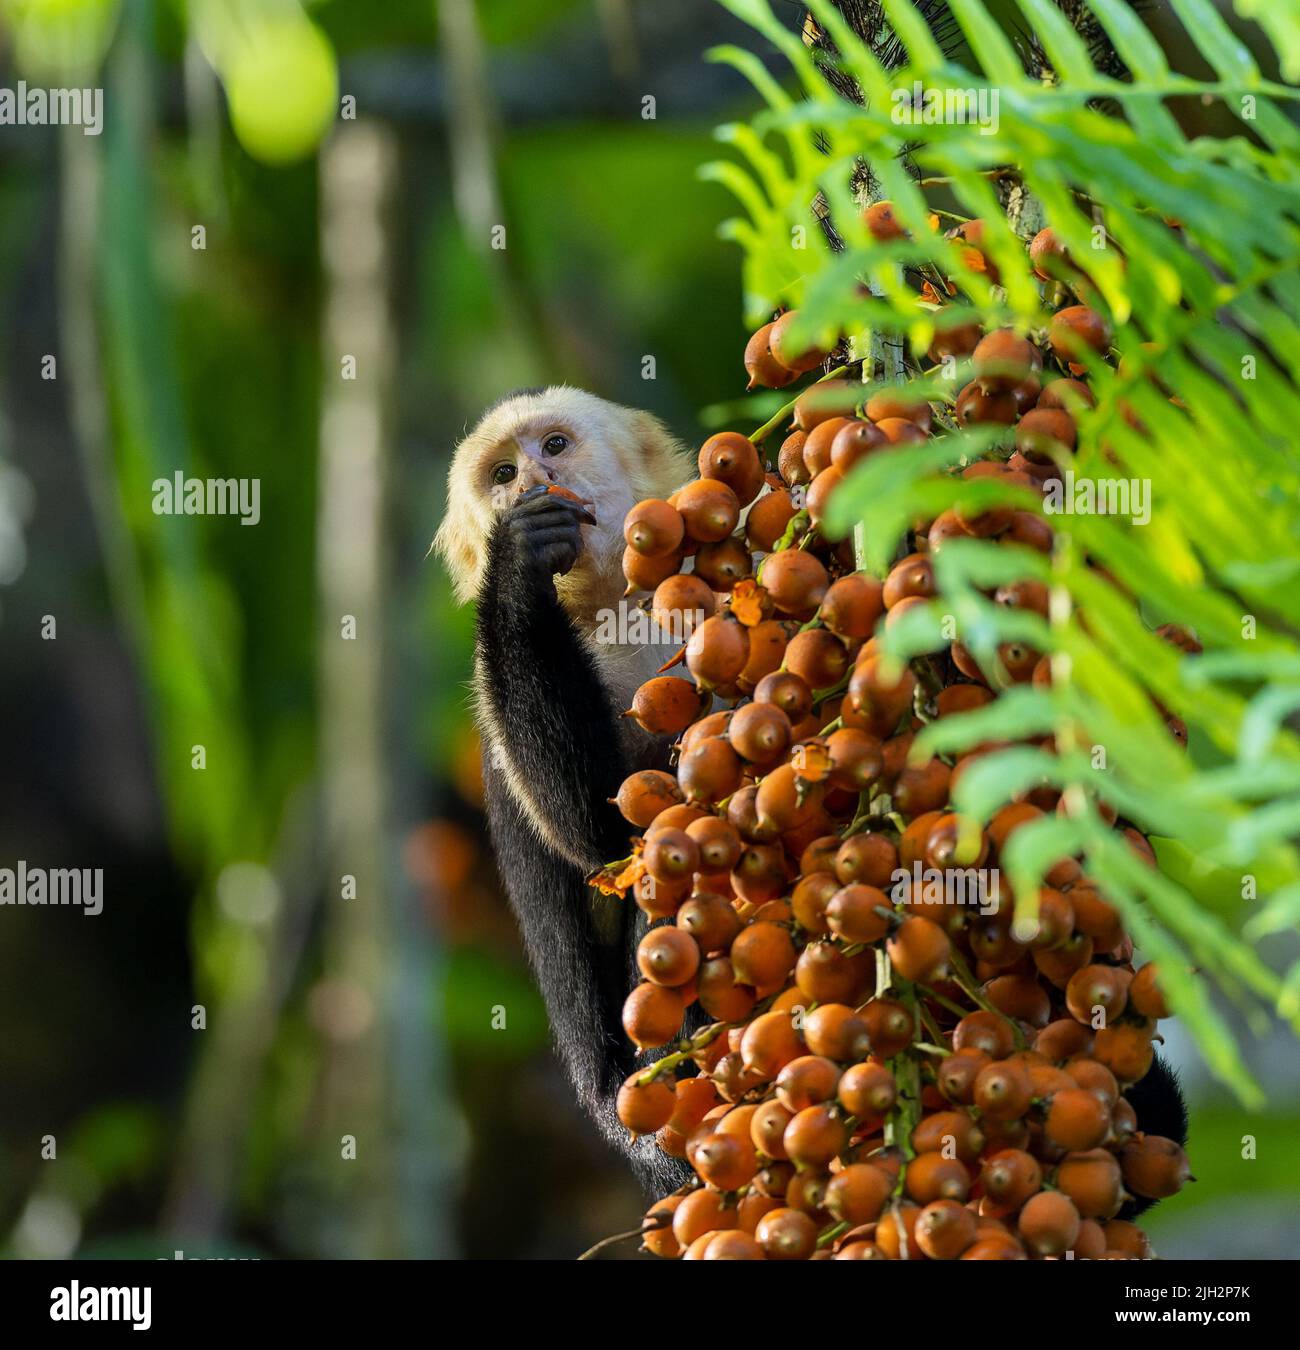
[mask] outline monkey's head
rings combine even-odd
[[[553,386],[510,394],[491,406],[454,452],[448,478],[447,510],[433,543],[452,577],[457,597],[463,604],[476,596],[486,561],[487,542],[497,518],[509,509],[519,495],[536,486],[556,484],[569,489],[588,502],[598,524],[584,527],[584,550],[574,570],[556,583],[560,599],[574,616],[615,601],[622,592],[623,518],[636,502],[648,497],[668,497],[691,475],[687,454],[658,419],[646,412],[617,405],[573,387]]]

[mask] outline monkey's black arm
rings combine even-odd
[[[621,1005],[636,980],[635,949],[646,918],[629,900],[609,900],[609,923],[597,923],[587,875],[627,851],[630,828],[608,801],[627,773],[615,711],[589,652],[557,599],[553,578],[573,566],[581,549],[582,507],[558,497],[525,496],[500,522],[489,543],[487,566],[478,601],[477,655],[485,728],[484,766],[486,805],[498,865],[547,1009],[558,1051],[587,1111],[612,1145],[628,1154],[643,1183],[656,1195],[673,1189],[685,1179],[682,1164],[645,1140],[632,1149],[614,1110],[617,1090],[638,1060],[621,1027]]]
[[[499,523],[489,540],[487,565],[479,596],[477,637],[479,676],[496,743],[513,788],[526,797],[531,815],[553,847],[587,874],[626,853],[631,830],[609,803],[626,774],[616,714],[592,658],[557,597],[553,577],[570,569],[582,548],[580,525],[589,516],[578,504],[559,496],[525,496]]]

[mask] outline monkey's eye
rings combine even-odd
[[[558,433],[552,433],[544,439],[541,446],[543,453],[549,456],[557,455],[569,446],[570,442],[565,435]]]
[[[503,462],[494,466],[491,473],[491,482],[495,485],[502,485],[508,483],[516,477],[517,471],[515,464]]]

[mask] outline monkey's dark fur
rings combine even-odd
[[[687,1163],[663,1154],[651,1137],[632,1144],[613,1111],[618,1087],[639,1062],[621,1028],[622,1001],[638,980],[634,951],[648,924],[639,908],[625,900],[609,899],[602,914],[585,879],[606,862],[627,854],[630,828],[608,801],[633,767],[624,760],[616,709],[578,632],[557,598],[554,577],[572,568],[583,545],[579,527],[590,518],[579,503],[546,493],[525,495],[500,519],[489,540],[487,565],[478,600],[477,639],[486,710],[515,775],[545,819],[548,838],[544,838],[517,800],[503,768],[489,748],[485,754],[486,808],[498,863],[550,1016],[557,1048],[585,1107],[612,1145],[625,1150],[649,1196],[660,1197],[692,1176]],[[1147,1076],[1127,1092],[1142,1130],[1186,1142],[1186,1112],[1173,1072],[1158,1057]],[[1124,1217],[1139,1213],[1153,1202],[1138,1199],[1125,1206]]]
[[[544,495],[522,497],[493,530],[478,606],[477,642],[491,718],[515,771],[530,786],[530,797],[545,817],[552,840],[543,839],[514,796],[500,765],[485,752],[485,784],[489,823],[497,861],[547,1006],[558,1051],[587,1109],[611,1143],[626,1148],[646,1189],[660,1195],[687,1180],[687,1164],[663,1154],[651,1138],[631,1147],[613,1109],[618,1088],[638,1061],[621,1027],[621,1005],[636,981],[635,949],[648,924],[637,906],[613,897],[602,915],[585,879],[605,863],[628,853],[630,828],[610,802],[630,769],[623,759],[617,712],[573,623],[558,600],[553,577],[572,568],[582,546],[580,527],[586,513],[576,502]]]

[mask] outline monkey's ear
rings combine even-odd
[[[475,598],[482,571],[484,542],[476,536],[473,522],[468,513],[449,508],[433,540],[433,548],[441,558],[451,578],[458,603],[466,604]]]

